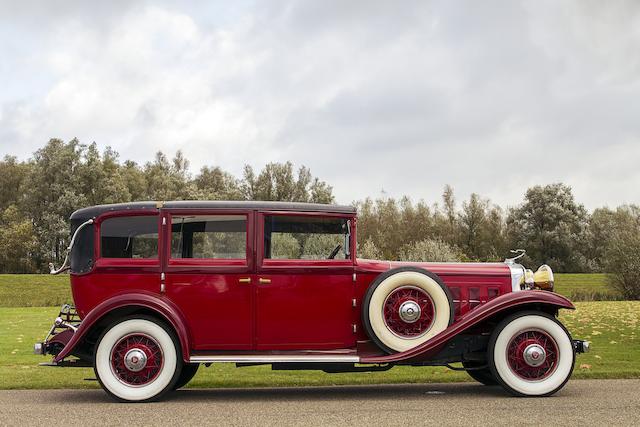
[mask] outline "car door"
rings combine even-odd
[[[352,218],[343,215],[324,213],[299,213],[259,212],[256,219],[257,224],[256,243],[257,250],[256,305],[256,349],[261,350],[301,350],[349,348],[355,345],[354,322],[356,315],[353,300],[355,292],[353,278],[354,269],[353,244],[350,234]],[[339,245],[335,258],[329,259],[330,253]]]
[[[250,350],[253,345],[253,292],[251,280],[253,268],[253,223],[252,212],[227,210],[168,209],[164,211],[164,220],[167,226],[165,233],[165,279],[166,293],[181,309],[188,322],[195,350]]]

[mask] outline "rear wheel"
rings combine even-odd
[[[115,323],[105,330],[98,342],[94,358],[94,370],[97,378],[104,390],[110,395],[118,400],[130,402],[140,402],[156,400],[172,388],[178,379],[182,368],[182,361],[179,344],[174,332],[167,326],[150,317],[131,317]]]
[[[485,385],[490,386],[497,385],[498,382],[492,373],[486,362],[479,362],[465,361],[463,363],[463,367],[468,370],[466,371],[469,376],[478,382]]]
[[[174,391],[181,388],[188,384],[193,378],[196,374],[200,365],[201,364],[184,364],[182,368],[181,374],[173,388]]]
[[[563,325],[552,316],[538,312],[523,312],[511,316],[502,321],[493,332],[489,345],[488,355],[491,372],[505,389],[514,395],[523,396],[547,396],[553,394],[562,388],[571,376],[575,361],[575,353],[570,335]]]

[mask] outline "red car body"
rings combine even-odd
[[[514,263],[422,263],[394,262],[359,259],[356,254],[357,215],[353,207],[275,202],[141,202],[126,204],[97,206],[76,211],[71,217],[73,230],[90,219],[71,254],[71,286],[76,310],[81,321],[61,335],[54,332],[38,351],[55,355],[53,364],[64,364],[73,355],[90,364],[93,350],[102,329],[119,316],[138,313],[156,316],[171,325],[179,337],[183,363],[228,361],[282,364],[292,362],[327,363],[320,368],[329,368],[331,363],[400,364],[436,364],[456,361],[456,353],[446,349],[459,336],[487,336],[498,321],[518,310],[528,309],[553,314],[561,308],[573,309],[571,302],[555,293],[537,290],[521,290],[524,268]],[[406,351],[388,352],[374,344],[363,321],[363,305],[368,289],[381,274],[402,267],[423,269],[439,277],[450,294],[453,315],[449,327],[428,341]],[[340,218],[348,223],[349,250],[345,252],[345,259],[271,259],[264,256],[265,218],[280,215],[305,217]],[[244,217],[246,221],[246,254],[244,259],[215,259],[171,258],[172,218],[195,215]],[[153,217],[157,222],[158,256],[150,259],[102,257],[101,226],[109,218]],[[63,329],[70,321],[57,322]]]

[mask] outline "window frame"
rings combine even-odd
[[[163,259],[166,263],[166,267],[175,269],[195,267],[201,267],[213,269],[224,269],[233,268],[245,271],[252,267],[253,249],[252,241],[253,229],[253,222],[252,213],[245,210],[234,210],[218,209],[214,210],[202,209],[167,209],[163,214],[163,218],[166,218],[166,230],[164,230],[164,239],[166,243],[163,252]],[[186,216],[244,216],[246,223],[246,231],[245,258],[172,258],[171,253],[171,245],[173,217]]]
[[[302,212],[280,211],[259,211],[256,219],[257,225],[256,242],[258,265],[260,269],[297,267],[306,268],[351,267],[355,264],[356,257],[355,250],[355,215],[349,214],[326,212]],[[320,259],[316,260],[304,259],[273,259],[264,257],[265,227],[265,217],[270,216],[299,216],[323,218],[340,218],[345,219],[349,222],[350,230],[350,254],[349,258],[343,259]]]
[[[161,265],[162,241],[161,219],[158,210],[144,209],[139,210],[119,211],[105,213],[96,218],[94,232],[95,267],[116,267],[120,266],[125,267],[129,266],[150,267],[158,267]],[[136,217],[139,216],[156,217],[158,236],[158,252],[156,257],[152,258],[114,258],[102,256],[102,224],[109,219],[120,218]]]

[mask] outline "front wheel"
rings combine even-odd
[[[572,373],[575,361],[575,354],[570,335],[561,323],[552,316],[538,312],[522,312],[511,316],[503,320],[495,329],[490,340],[488,354],[489,366],[493,375],[506,390],[517,396],[547,396],[555,393],[565,385]]]
[[[130,317],[113,324],[103,333],[98,342],[94,358],[94,368],[97,379],[108,394],[120,401],[133,402],[155,401],[172,388],[178,379],[182,368],[182,361],[179,344],[174,332],[167,326],[150,317]]]

